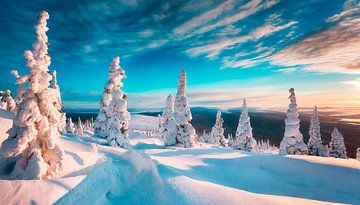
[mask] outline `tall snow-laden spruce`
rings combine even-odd
[[[294,88],[290,88],[292,89],[289,89],[290,95],[289,97],[290,101],[289,107],[286,114],[285,125],[285,133],[280,145],[280,154],[285,155],[287,154],[292,155],[297,154],[295,155],[307,154],[308,150],[307,146],[303,141],[303,136],[300,131],[300,123],[295,94]]]
[[[320,155],[320,151],[322,148],[323,147],[321,138],[320,127],[320,122],[319,120],[317,107],[315,106],[313,110],[313,113],[311,119],[311,123],[309,129],[309,136],[310,136],[308,144],[308,151],[309,155],[321,156]]]
[[[247,151],[252,151],[256,148],[257,144],[256,140],[253,137],[252,129],[250,121],[250,117],[248,115],[248,109],[246,101],[244,98],[242,108],[242,112],[240,116],[238,125],[234,139],[232,139],[232,146],[233,148]]]
[[[186,75],[185,71],[182,70],[179,79],[179,83],[177,88],[177,92],[175,100],[174,115],[175,124],[176,128],[176,135],[175,141],[176,139],[175,145],[181,147],[185,147],[185,148],[194,146],[197,142],[196,143],[197,136],[195,132],[195,130],[191,124],[192,117],[189,106],[188,98],[186,94]]]
[[[161,117],[161,123],[160,134],[164,141],[164,145],[168,146],[170,145],[174,145],[176,142],[176,128],[174,120],[174,97],[170,95],[169,95],[166,100],[166,105]]]
[[[19,105],[20,107],[14,119],[13,126],[8,132],[10,136],[2,144],[0,152],[2,157],[8,158],[9,161],[16,160],[16,163],[10,176],[11,178],[34,179],[50,178],[56,176],[62,170],[64,153],[58,142],[60,135],[58,128],[58,124],[60,123],[61,115],[56,106],[57,101],[57,97],[49,86],[52,77],[49,73],[50,57],[48,53],[48,38],[46,34],[48,30],[47,23],[49,16],[47,12],[43,10],[38,17],[38,23],[35,27],[37,36],[37,40],[33,45],[34,51],[25,51],[25,57],[27,60],[27,65],[30,69],[30,74],[19,78],[17,83],[22,84],[28,82],[23,101]]]
[[[216,120],[214,125],[212,128],[210,135],[211,143],[217,145],[223,146],[227,146],[226,141],[224,134],[224,130],[223,125],[224,121],[222,117],[221,118],[221,113],[222,112],[218,111],[216,116]]]
[[[126,96],[121,89],[122,85],[121,81],[125,76],[125,72],[119,65],[120,61],[120,57],[114,57],[109,69],[109,80],[104,89],[103,98],[101,102],[101,106],[100,111],[98,115],[94,124],[95,131],[95,135],[102,137],[107,139],[109,144],[113,146],[123,147],[127,145],[128,141],[128,130],[130,115],[127,109]]]
[[[329,156],[337,158],[341,158],[346,159],[347,157],[347,153],[346,148],[344,143],[344,139],[342,135],[338,130],[336,127],[335,127],[331,135],[331,139],[329,149]]]

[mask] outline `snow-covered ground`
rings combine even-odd
[[[330,204],[335,203],[360,204],[359,186],[360,178],[360,162],[353,159],[341,159],[304,156],[284,156],[248,153],[236,151],[228,148],[222,148],[205,144],[194,148],[165,148],[162,144],[162,140],[155,137],[149,137],[137,132],[130,134],[130,146],[128,150],[117,148],[108,147],[105,140],[91,137],[91,132],[87,131],[84,136],[65,135],[61,137],[60,141],[66,152],[65,168],[59,178],[47,180],[6,180],[2,175],[0,181],[1,204],[150,204]],[[158,124],[158,119],[153,117],[134,115],[129,126],[135,130],[156,128]],[[2,111],[0,115],[0,139],[5,138],[4,134],[11,125],[11,115]]]

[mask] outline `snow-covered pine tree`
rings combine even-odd
[[[18,87],[17,92],[17,96],[15,100],[16,104],[19,104],[24,100],[26,91],[25,83],[27,79],[27,76],[21,76],[19,75],[17,70],[12,70],[11,73],[16,79],[16,83],[15,83]]]
[[[60,88],[58,84],[57,83],[57,73],[55,69],[52,74],[52,79],[50,87],[53,89],[54,95],[55,97],[56,95],[56,102],[55,106],[56,106],[58,110],[61,114],[60,122],[58,124],[59,127],[58,128],[61,133],[67,132],[66,131],[66,114],[64,111],[64,107],[62,103],[60,92]]]
[[[226,141],[224,134],[224,130],[223,125],[224,121],[222,117],[221,118],[221,113],[222,112],[218,111],[216,117],[216,121],[213,127],[212,128],[209,138],[210,138],[212,143],[216,145],[225,146],[227,146]]]
[[[80,136],[84,134],[84,127],[80,117],[79,116],[76,128],[76,134]]]
[[[203,134],[198,136],[197,141],[203,143],[205,143],[205,138],[207,138],[207,134],[205,130],[203,130]]]
[[[160,132],[160,136],[162,137],[164,141],[164,145],[169,146],[174,145],[176,142],[176,127],[174,119],[174,97],[170,95],[169,95],[166,100],[166,104],[161,117],[162,119]]]
[[[356,154],[356,159],[360,161],[360,148],[357,148],[356,151],[357,151]]]
[[[68,120],[66,126],[66,132],[70,134],[74,134],[76,133],[76,129],[74,123],[73,123],[71,118],[68,118]]]
[[[184,70],[182,70],[179,79],[179,83],[177,88],[177,92],[175,100],[174,114],[174,118],[176,127],[176,146],[183,147],[187,148],[188,147],[194,146],[197,142],[196,143],[197,136],[195,132],[195,130],[191,124],[192,117],[189,106],[188,98],[186,94],[186,74]]]
[[[228,138],[228,146],[231,147],[233,146],[233,135],[229,133],[228,136],[227,140]]]
[[[253,138],[252,129],[250,121],[250,117],[248,115],[248,109],[246,101],[244,98],[242,108],[242,113],[239,119],[239,121],[235,137],[233,140],[232,145],[233,148],[248,151],[252,151],[256,148],[257,144],[256,140]]]
[[[14,113],[16,112],[16,106],[17,106],[15,101],[12,96],[12,94],[10,90],[6,90],[3,94],[1,101],[2,103],[2,109],[4,109]]]
[[[120,61],[120,57],[114,57],[112,62],[109,68],[109,80],[105,87],[104,86],[103,98],[101,102],[101,106],[100,111],[98,115],[94,124],[95,135],[105,138],[107,138],[110,145],[123,147],[127,145],[128,139],[128,127],[130,118],[130,114],[127,110],[126,96],[121,89],[122,85],[121,81],[125,76],[125,72],[119,65]]]
[[[303,141],[303,136],[300,131],[300,123],[295,94],[294,88],[290,88],[292,89],[289,89],[290,95],[289,97],[290,101],[289,107],[286,114],[285,125],[285,133],[280,145],[280,154],[284,155],[288,154],[292,155],[295,154],[299,155],[303,154],[307,154],[308,150],[307,146]]]
[[[313,155],[318,156],[320,155],[319,150],[323,147],[321,138],[320,127],[320,122],[319,120],[317,107],[315,106],[313,110],[313,113],[311,119],[311,123],[309,129],[309,136],[310,136],[308,144],[308,151],[309,155]]]
[[[58,129],[58,123],[60,122],[61,114],[53,103],[56,103],[56,98],[49,87],[52,77],[49,73],[50,57],[48,53],[48,38],[46,33],[48,31],[47,22],[49,18],[48,12],[44,11],[40,13],[36,27],[37,40],[33,45],[34,51],[25,51],[25,57],[27,60],[27,65],[30,69],[30,74],[22,77],[22,83],[28,82],[28,84],[23,101],[19,106],[21,107],[16,114],[12,128],[8,131],[9,137],[2,144],[0,152],[2,157],[15,159],[16,163],[14,169],[11,174],[10,178],[35,179],[49,178],[58,175],[62,168],[64,152],[57,142],[60,136]]]
[[[125,76],[125,72],[119,65],[120,61],[120,57],[114,57],[111,64],[109,68],[109,80],[104,89],[103,98],[101,102],[101,106],[100,111],[97,117],[94,125],[95,131],[95,135],[106,138],[111,146],[125,147],[128,142],[128,130],[130,115],[127,109],[126,96],[121,89],[122,85],[121,81]]]
[[[329,150],[329,156],[337,158],[341,158],[346,159],[347,157],[347,153],[346,148],[344,143],[344,139],[342,135],[338,130],[336,127],[335,127],[331,135],[331,138]]]

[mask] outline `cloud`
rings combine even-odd
[[[296,71],[296,69],[294,68],[285,68],[281,69],[278,69],[277,72],[286,73],[292,73]]]
[[[176,34],[185,34],[193,29],[206,24],[212,20],[217,18],[226,11],[229,10],[233,9],[235,1],[234,0],[230,0],[224,2],[218,6],[198,16],[194,17],[193,18],[174,28],[173,31]]]
[[[306,38],[297,43],[293,44],[270,57],[271,63],[273,64],[285,66],[289,67],[301,65],[305,66],[304,71],[314,71],[328,73],[343,73],[360,74],[360,39],[359,35],[360,31],[360,18],[351,18],[339,22],[337,25]]]
[[[277,26],[269,24],[266,24],[255,29],[250,33],[247,35],[245,35],[233,38],[228,38],[217,40],[217,42],[193,48],[186,50],[186,53],[192,56],[197,56],[203,54],[208,54],[207,57],[209,58],[213,58],[217,56],[222,50],[228,49],[237,44],[242,43],[249,41],[255,41],[266,36],[271,35],[271,34],[290,27],[298,23],[296,21],[292,21],[284,25],[278,26]]]

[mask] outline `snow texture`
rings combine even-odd
[[[335,127],[331,135],[331,139],[329,149],[329,156],[337,158],[341,158],[345,159],[347,158],[347,154],[346,149],[344,142],[344,139],[342,135],[338,130],[336,127]]]
[[[303,136],[300,131],[300,123],[295,94],[294,88],[289,89],[290,95],[289,97],[290,101],[289,108],[286,113],[285,126],[285,131],[284,136],[280,144],[280,154],[284,155],[288,154],[292,155],[307,154],[308,150],[307,146],[303,141]]]
[[[101,106],[100,111],[98,115],[94,124],[95,135],[106,138],[111,146],[124,147],[128,144],[128,134],[130,115],[127,109],[126,96],[121,89],[122,85],[121,81],[125,76],[125,72],[119,65],[120,61],[120,57],[114,57],[109,69],[109,80],[104,89],[103,98],[101,102]]]
[[[255,139],[253,137],[252,128],[250,122],[250,118],[248,115],[248,109],[246,101],[244,98],[242,108],[242,112],[240,116],[238,125],[234,139],[232,139],[232,146],[233,148],[247,151],[252,151],[256,149],[257,143]]]
[[[48,53],[48,39],[45,33],[48,31],[47,22],[49,16],[47,12],[43,10],[38,17],[38,23],[35,27],[37,36],[37,40],[33,45],[34,51],[25,51],[25,57],[27,60],[27,65],[30,69],[30,74],[21,78],[25,79],[22,83],[28,82],[23,101],[19,104],[12,128],[8,131],[9,137],[2,144],[0,150],[1,158],[6,158],[9,162],[16,161],[14,168],[9,176],[10,178],[31,179],[51,178],[59,174],[63,166],[63,159],[64,153],[58,141],[60,134],[58,129],[61,118],[61,114],[58,109],[57,104],[57,96],[54,95],[53,89],[49,87],[52,77],[49,73],[50,57]]]

